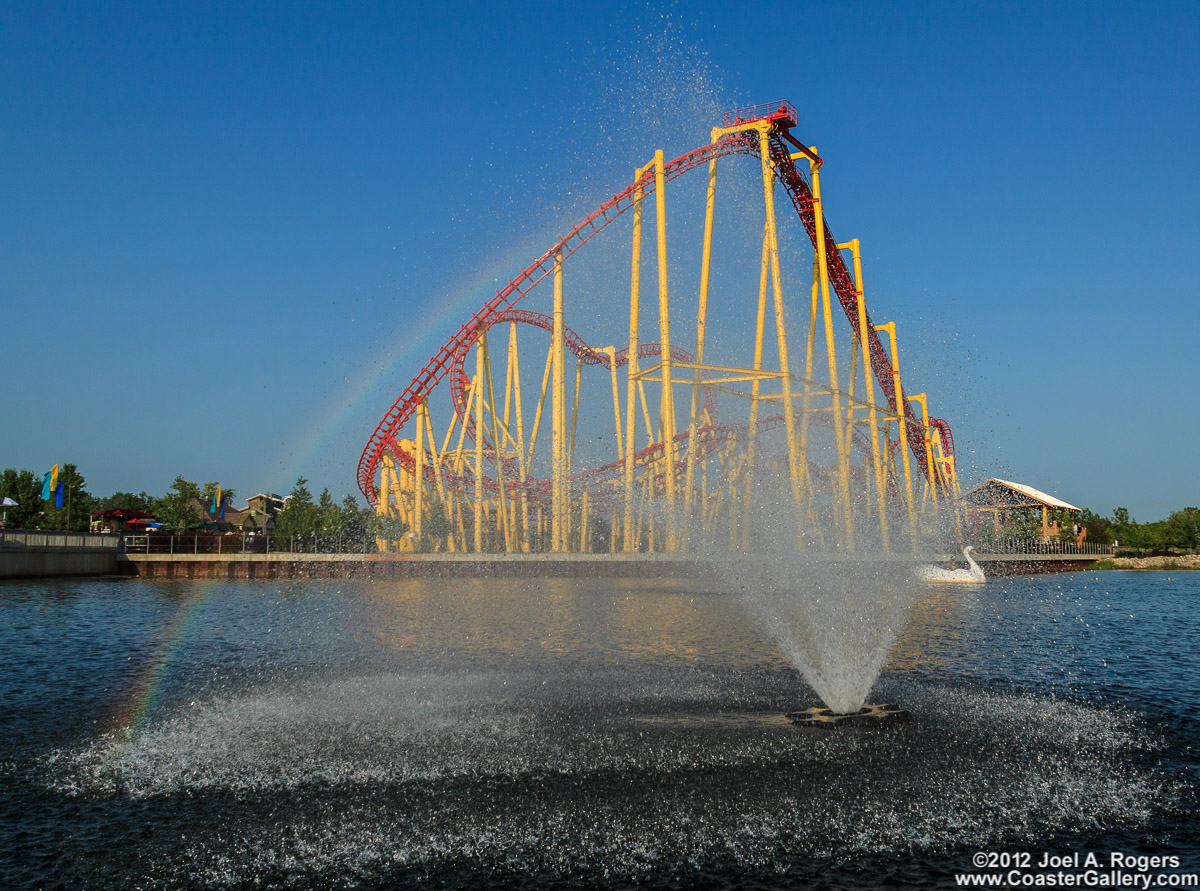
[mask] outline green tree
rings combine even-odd
[[[1194,549],[1200,546],[1200,508],[1194,507],[1187,507],[1181,510],[1171,513],[1166,522],[1166,528],[1165,532],[1166,546],[1182,549]]]
[[[125,492],[116,492],[97,500],[95,509],[103,511],[118,509],[139,511],[154,514],[156,507],[156,499],[144,491],[136,494]]]
[[[430,542],[434,551],[440,551],[444,545],[445,540],[452,530],[452,526],[447,514],[444,503],[439,499],[435,498],[429,504],[426,515],[422,519],[422,533]]]
[[[1161,547],[1161,530],[1155,527],[1153,523],[1142,524],[1137,522],[1131,515],[1127,508],[1119,506],[1113,510],[1112,525],[1112,534],[1121,547],[1135,549],[1156,549]]]
[[[1169,546],[1169,533],[1167,521],[1157,521],[1152,523],[1143,524],[1142,531],[1145,543],[1143,546],[1152,550],[1166,550]]]
[[[327,487],[322,490],[316,504],[317,523],[318,531],[317,538],[319,547],[322,551],[333,552],[339,550],[343,533],[343,519],[341,509],[333,500]]]
[[[361,508],[354,495],[346,495],[340,506],[342,521],[343,546],[346,550],[357,553],[361,553],[374,550],[374,544],[371,527],[371,522],[374,516],[373,512]]]
[[[1097,544],[1108,544],[1112,542],[1112,522],[1106,518],[1094,513],[1088,509],[1084,509],[1079,517],[1079,521],[1087,531],[1086,541]]]
[[[398,542],[409,532],[409,525],[399,517],[389,517],[381,515],[374,515],[371,520],[371,529],[377,537],[386,539],[390,542]]]
[[[1130,546],[1130,531],[1135,523],[1127,508],[1119,506],[1113,510],[1112,519],[1112,533],[1115,538],[1121,545]]]
[[[1126,529],[1125,537],[1119,539],[1123,547],[1146,550],[1164,550],[1167,545],[1167,524],[1165,520],[1149,523],[1142,523],[1132,522]]]
[[[202,521],[199,511],[202,495],[199,485],[178,475],[170,489],[163,497],[157,500],[153,511],[166,528],[175,531],[181,531]]]
[[[303,551],[312,549],[319,529],[319,510],[313,502],[311,492],[306,488],[307,478],[299,477],[282,510],[276,517],[275,536],[281,547],[293,548]]]
[[[42,479],[31,471],[8,468],[0,475],[0,499],[7,497],[17,502],[19,506],[6,509],[6,524],[8,528],[32,528],[38,524],[44,503],[41,498]]]

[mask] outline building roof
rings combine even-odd
[[[247,501],[256,499],[263,500],[269,499],[282,502],[286,500],[285,497],[272,493],[260,493],[248,497]]]
[[[1068,503],[1054,496],[1027,485],[996,478],[992,478],[964,494],[963,500],[970,503],[1017,507],[1036,505],[1075,512],[1081,512],[1081,508]]]

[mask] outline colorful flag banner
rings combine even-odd
[[[64,501],[63,497],[64,493],[64,486],[60,481],[57,485],[55,492],[55,507],[61,509],[64,505]]]
[[[57,485],[59,465],[56,463],[49,472],[46,473],[43,478],[43,484],[41,496],[43,500],[49,500],[53,495]]]

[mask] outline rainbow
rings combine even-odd
[[[268,478],[274,492],[282,494],[290,490],[296,478],[307,473],[328,443],[353,420],[358,420],[365,401],[375,390],[380,379],[394,380],[402,367],[411,367],[420,359],[434,355],[441,343],[510,277],[521,269],[528,258],[537,255],[536,239],[527,239],[525,243],[513,248],[502,258],[475,272],[463,281],[446,289],[446,297],[415,309],[400,341],[380,350],[381,355],[366,363],[330,402],[328,408],[309,426],[285,461]],[[347,492],[356,493],[356,486],[352,485]],[[408,381],[402,380],[399,389]]]
[[[144,730],[154,709],[161,700],[174,664],[179,654],[210,602],[221,580],[209,580],[190,590],[184,603],[178,606],[174,615],[141,666],[130,693],[115,710],[109,723],[117,736],[129,740],[137,738]]]
[[[401,366],[411,366],[418,350],[436,353],[435,339],[462,323],[482,301],[479,294],[491,294],[511,271],[521,269],[521,260],[537,251],[528,245],[520,245],[502,259],[478,271],[466,280],[446,290],[450,296],[417,315],[390,357],[382,361],[368,361],[332,402],[330,410],[315,421],[301,438],[295,450],[271,480],[273,491],[282,492],[311,465],[329,441],[355,417],[380,377],[392,378]],[[190,592],[144,662],[129,694],[114,712],[109,725],[124,739],[134,739],[143,732],[165,691],[172,667],[210,602],[220,580],[206,581]]]

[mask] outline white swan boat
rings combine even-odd
[[[948,569],[931,564],[918,567],[917,576],[919,580],[929,583],[970,584],[983,584],[986,580],[984,572],[971,555],[975,549],[968,545],[963,550],[963,554],[969,565],[970,569]]]

